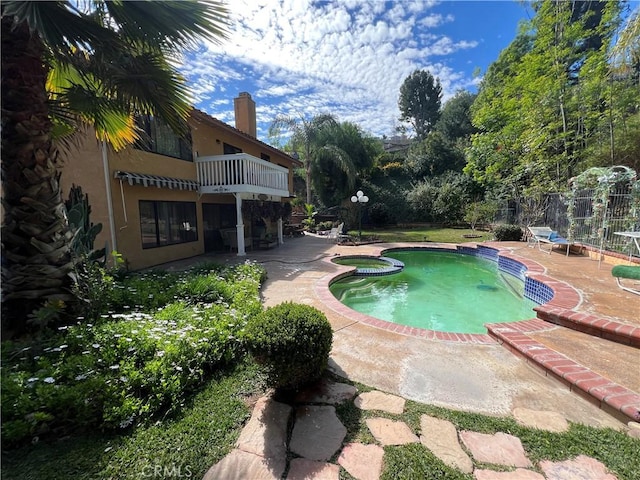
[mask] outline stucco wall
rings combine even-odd
[[[73,184],[81,186],[84,193],[88,194],[91,211],[90,219],[95,224],[101,223],[103,227],[102,231],[96,239],[95,248],[102,248],[107,243],[110,249],[114,247],[111,243],[111,234],[110,230],[104,171],[100,144],[95,137],[95,132],[91,129],[80,142],[78,150],[74,149],[70,152],[60,151],[61,161],[59,167],[61,174],[61,186],[64,200],[68,198],[70,190]]]
[[[114,223],[115,249],[124,256],[130,268],[136,270],[204,253],[204,240],[202,210],[202,203],[235,204],[233,195],[203,195],[199,198],[197,192],[151,186],[129,185],[128,181],[114,178],[114,173],[119,170],[129,172],[191,180],[197,180],[196,163],[139,150],[130,147],[119,152],[107,148],[108,182],[110,187]],[[103,224],[103,230],[96,241],[95,248],[101,248],[107,242],[110,250],[114,248],[109,225],[109,214],[102,151],[92,130],[78,150],[67,156],[62,167],[62,185],[65,199],[73,183],[82,186],[84,192],[88,194],[92,210],[91,221]],[[194,242],[143,249],[142,244],[139,209],[139,200],[195,202],[196,206],[198,240]],[[201,114],[190,119],[194,156],[223,155],[223,143],[229,143],[260,159],[262,153],[269,155],[271,162],[289,168],[289,190],[293,191],[292,159],[229,126]]]

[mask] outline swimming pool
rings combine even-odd
[[[404,269],[397,274],[381,276],[347,276],[331,283],[330,291],[341,302],[354,310],[376,318],[398,324],[444,332],[467,333],[486,333],[484,323],[500,323],[534,318],[537,314],[531,309],[547,299],[544,291],[540,296],[536,285],[527,285],[524,266],[518,263],[500,262],[494,249],[462,249],[458,250],[428,249],[394,250],[386,251],[384,256],[404,263]]]

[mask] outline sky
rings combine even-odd
[[[182,60],[181,71],[187,79],[197,108],[230,125],[235,125],[233,99],[241,92],[249,92],[256,103],[258,139],[272,144],[278,141],[268,138],[268,128],[277,115],[309,118],[329,112],[339,120],[357,123],[367,134],[393,136],[399,124],[398,96],[403,80],[416,70],[427,70],[440,80],[443,92],[443,103],[461,89],[475,91],[483,73],[516,36],[520,20],[529,19],[532,12],[516,1],[350,0],[315,1],[309,0],[230,0],[228,4],[232,22],[229,38],[218,44],[210,43],[188,53]]]

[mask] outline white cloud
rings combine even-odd
[[[398,118],[397,98],[402,81],[416,69],[427,69],[440,78],[446,97],[452,96],[456,90],[473,84],[473,80],[445,65],[428,61],[431,57],[449,55],[460,50],[474,48],[479,44],[472,40],[456,40],[429,30],[445,23],[455,22],[454,16],[428,13],[437,2],[431,1],[394,2],[391,6],[381,0],[314,2],[310,0],[239,0],[229,3],[234,20],[230,38],[221,44],[208,44],[186,60],[182,70],[189,80],[197,102],[201,101],[204,110],[222,120],[233,124],[233,96],[252,85],[250,92],[256,101],[259,120],[259,133],[265,132],[269,122],[278,114],[311,116],[320,113],[333,113],[342,121],[353,121],[374,135],[392,134]],[[226,101],[218,100],[223,93]]]
[[[434,28],[441,25],[446,22],[450,22],[454,21],[453,15],[448,15],[444,16],[440,14],[430,14],[419,20],[419,24],[427,28]]]

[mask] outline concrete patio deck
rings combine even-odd
[[[331,369],[341,376],[408,399],[455,409],[498,415],[511,415],[515,408],[555,411],[571,421],[597,426],[622,427],[625,418],[592,397],[571,392],[572,385],[514,354],[498,342],[476,343],[453,341],[404,334],[358,322],[357,317],[331,308],[318,294],[318,285],[324,284],[341,268],[328,260],[338,255],[371,254],[396,245],[382,244],[351,246],[337,245],[325,238],[306,236],[287,240],[283,246],[269,250],[249,252],[245,258],[232,255],[208,255],[166,265],[170,268],[181,268],[206,260],[222,263],[235,263],[249,259],[262,263],[268,271],[268,279],[261,292],[266,306],[291,301],[312,305],[324,312],[335,330],[330,362]],[[539,263],[548,277],[571,284],[577,290],[579,303],[573,310],[613,320],[631,326],[640,326],[640,297],[618,289],[610,273],[611,265],[591,260],[585,256],[543,253],[520,242],[503,242],[490,245],[509,250],[514,257]],[[587,365],[589,370],[637,395],[640,390],[640,349],[598,338],[550,323],[532,334],[533,339],[548,348],[558,351],[579,365]]]

